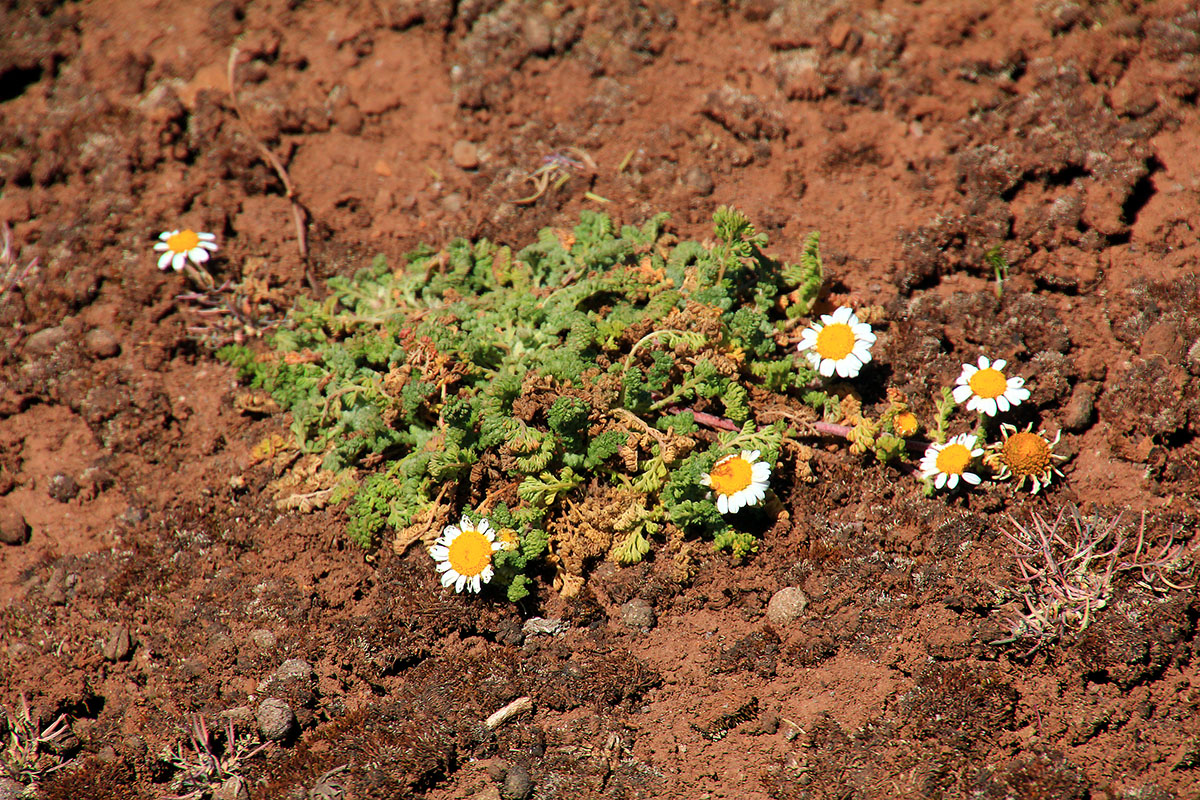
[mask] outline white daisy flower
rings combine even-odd
[[[154,249],[162,253],[157,265],[162,271],[170,267],[178,272],[183,269],[187,260],[198,266],[209,260],[210,252],[216,251],[218,247],[215,243],[215,235],[210,233],[196,232],[190,229],[163,232],[159,236],[160,241],[155,244]]]
[[[973,459],[982,455],[984,450],[976,447],[977,438],[969,434],[961,434],[942,444],[933,443],[927,448],[920,464],[922,479],[933,479],[936,489],[948,488],[952,490],[957,487],[960,479],[972,485],[978,485],[981,481],[981,477],[966,470]]]
[[[953,392],[953,399],[960,404],[966,402],[968,411],[975,410],[993,417],[999,412],[1006,412],[1012,407],[1019,405],[1030,397],[1030,391],[1024,387],[1024,380],[1020,377],[1005,378],[1003,370],[1007,362],[1001,358],[991,363],[985,355],[978,358],[978,366],[965,363]]]
[[[447,587],[453,584],[456,592],[462,592],[464,588],[476,593],[480,592],[483,583],[490,582],[494,574],[492,563],[493,553],[503,548],[505,544],[498,540],[487,518],[474,523],[464,515],[458,526],[448,525],[429,551],[431,556],[437,563],[437,571],[442,573],[441,584]]]
[[[872,360],[870,349],[877,339],[870,325],[860,321],[852,309],[841,305],[832,315],[823,315],[820,322],[814,322],[802,332],[798,348],[800,352],[805,354],[812,367],[828,378],[836,372],[841,378],[852,378],[857,376],[864,365]]]
[[[760,451],[743,451],[739,454],[727,456],[717,461],[709,472],[700,477],[702,485],[710,487],[717,497],[717,508],[722,513],[735,513],[745,506],[756,505],[764,499],[772,469],[768,463],[759,460]]]

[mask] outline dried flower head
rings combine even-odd
[[[910,411],[904,411],[895,415],[893,419],[893,429],[896,435],[905,438],[915,435],[919,427],[919,421],[915,414]]]
[[[1012,424],[1004,423],[1000,426],[1002,441],[988,446],[985,461],[996,473],[996,479],[1003,480],[1013,477],[1017,479],[1016,488],[1021,489],[1027,479],[1031,481],[1032,493],[1036,494],[1051,481],[1054,475],[1064,476],[1055,464],[1066,460],[1065,456],[1054,453],[1053,448],[1060,441],[1061,431],[1057,433],[1054,440],[1049,440],[1044,431],[1032,432],[1032,423],[1023,431],[1018,431]]]
[[[832,376],[835,372],[842,378],[852,378],[857,376],[864,365],[872,360],[871,347],[877,339],[869,324],[860,321],[851,308],[842,305],[831,315],[823,315],[820,322],[815,322],[803,331],[798,347],[813,367],[826,377]]]
[[[1030,397],[1030,391],[1024,387],[1024,380],[1019,377],[1006,377],[1003,370],[1007,362],[1001,358],[993,362],[981,355],[978,360],[978,366],[965,363],[953,392],[953,400],[960,404],[966,402],[968,410],[975,410],[993,417],[999,412],[1006,412],[1012,407],[1019,405]]]
[[[722,513],[735,513],[745,506],[758,504],[764,499],[771,472],[770,464],[759,460],[760,451],[754,450],[724,457],[715,463],[711,471],[701,476],[701,483],[711,488],[716,495],[718,510]]]
[[[967,470],[974,458],[982,455],[984,450],[976,447],[977,438],[969,434],[961,434],[942,444],[934,443],[928,447],[920,464],[922,479],[932,479],[937,489],[948,488],[952,490],[956,488],[960,480],[976,486],[982,481],[979,476]]]
[[[505,543],[498,541],[487,518],[475,523],[464,516],[458,525],[448,525],[430,550],[430,555],[437,563],[437,571],[442,573],[441,584],[448,587],[453,584],[456,592],[462,592],[464,588],[476,593],[481,591],[482,584],[490,581],[494,573],[492,562],[494,552],[503,548]]]
[[[160,241],[155,244],[154,250],[162,252],[157,265],[162,271],[170,267],[177,271],[181,271],[189,259],[195,266],[200,266],[210,259],[210,252],[214,252],[219,248],[215,243],[215,235],[210,233],[196,232],[190,229],[163,232],[159,236]]]

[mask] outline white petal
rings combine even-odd
[[[956,403],[961,404],[971,397],[973,393],[970,387],[966,385],[960,385],[953,388],[952,396]]]
[[[441,579],[441,585],[445,587],[449,586],[459,577],[457,573],[451,570],[446,572]]]
[[[481,519],[476,529],[481,533],[485,534],[485,536],[492,532],[492,528],[490,522],[486,519]]]
[[[172,262],[172,266],[175,271],[181,271],[185,265],[186,261],[186,254],[182,252],[178,252],[173,254]]]
[[[706,473],[701,476],[700,483],[702,486],[709,487],[711,486],[711,478],[710,474]]]
[[[729,497],[723,494],[718,494],[717,501],[717,506],[720,513],[724,514],[729,513]]]
[[[962,473],[962,477],[964,481],[973,485],[979,485],[981,482],[981,478],[977,475],[973,473],[967,472]]]
[[[952,490],[956,488],[958,484],[959,480],[959,474],[953,473],[948,476],[947,483],[947,487]]]
[[[188,251],[188,256],[191,261],[197,265],[202,264],[208,260],[210,256],[207,250],[198,247]]]
[[[459,575],[455,583],[455,590],[457,593],[461,593],[467,581],[467,577],[463,575]]]
[[[470,587],[473,592],[477,594],[481,592],[481,581],[480,576],[475,576],[470,579]]]
[[[180,232],[177,229],[172,231],[167,231],[160,233],[158,238],[164,242],[171,237],[175,235]]]
[[[962,372],[960,376],[960,381],[964,383],[968,382],[972,376],[973,376],[980,370],[972,364],[964,364]]]
[[[1013,377],[1008,379],[1007,383],[1008,389],[1018,389],[1024,386],[1024,379],[1018,376]]]
[[[741,453],[742,458],[748,462],[755,462],[760,456],[762,452],[758,450],[748,451],[743,450]]]
[[[939,472],[935,480],[935,488],[942,489],[946,485],[947,479],[947,474]]]
[[[985,356],[981,355],[978,360],[979,369],[987,369],[990,367],[990,363],[989,359]]]
[[[447,547],[436,544],[429,551],[432,558],[439,561],[445,561],[448,557],[449,552]]]
[[[461,529],[458,526],[450,525],[444,529],[443,536],[447,541],[446,543],[448,544],[461,533]]]
[[[446,572],[452,568],[452,564],[447,560],[445,561],[441,561],[436,564],[435,568],[437,572],[442,573]]]
[[[170,249],[165,242],[159,242],[154,244],[154,250],[158,252],[169,251]]]
[[[836,369],[837,373],[840,377],[847,378],[856,376],[861,365],[858,361],[850,356],[848,356],[836,362]]]
[[[994,401],[1000,412],[1007,412],[1010,408],[1010,403],[1008,399],[1005,395],[999,395]]]
[[[199,239],[207,241],[215,241],[215,235],[211,233],[203,232],[199,232],[197,235]]]
[[[220,248],[216,244],[206,241],[202,241],[198,243],[198,247],[215,252]]]
[[[824,377],[829,377],[833,375],[835,368],[835,362],[830,359],[823,359],[820,364],[819,371]]]
[[[814,351],[811,350],[806,353],[806,358],[809,362],[812,369],[819,371],[822,360],[820,356]]]
[[[1001,372],[1008,362],[1004,359],[999,359],[991,363],[991,368]]]
[[[169,250],[168,252],[164,252],[158,261],[158,268],[165,271],[170,266],[173,255]]]
[[[490,582],[494,574],[494,570],[492,566],[488,564],[480,574],[479,579],[485,583]]]
[[[979,400],[978,406],[981,412],[994,417],[997,413],[997,404],[995,398],[978,398]]]
[[[845,324],[849,322],[854,315],[853,309],[847,306],[841,306],[833,312],[832,319],[836,322]]]

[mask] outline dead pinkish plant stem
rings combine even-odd
[[[240,51],[235,46],[231,51],[227,68],[227,76],[230,97],[236,116],[250,138],[255,144],[265,160],[277,174],[285,188],[285,195],[290,201],[293,220],[296,232],[299,253],[305,268],[306,282],[313,291],[317,290],[308,259],[308,254],[306,224],[308,216],[307,211],[298,200],[291,180],[281,160],[254,133],[245,117],[237,98],[236,85],[236,69]]]

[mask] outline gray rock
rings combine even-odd
[[[635,598],[622,605],[620,610],[623,623],[628,627],[633,629],[646,630],[652,628],[656,625],[656,613],[654,608],[647,600],[640,598]]]
[[[68,502],[76,497],[80,491],[80,487],[77,481],[71,476],[62,472],[58,472],[51,478],[47,489],[49,496],[60,503],[64,503]]]
[[[110,635],[103,648],[103,655],[106,660],[115,662],[127,659],[132,651],[132,642],[128,629],[123,626],[119,626]]]
[[[256,720],[261,733],[267,740],[278,741],[285,739],[292,731],[296,723],[295,714],[286,701],[276,698],[267,698],[260,704],[256,714]]]
[[[310,664],[302,659],[288,659],[280,665],[274,674],[273,678],[278,681],[308,681],[312,679],[314,675],[313,670]]]
[[[0,507],[0,542],[7,545],[17,546],[25,544],[29,540],[31,531],[30,527],[22,514],[14,508],[5,505]]]
[[[799,587],[789,586],[779,590],[773,595],[768,604],[766,615],[771,624],[777,629],[787,626],[803,615],[808,603],[808,598]]]
[[[275,635],[272,631],[265,629],[256,629],[250,632],[250,639],[253,644],[261,650],[268,651],[275,649],[277,645],[277,639]]]
[[[94,356],[101,359],[114,357],[120,353],[121,347],[115,335],[109,331],[101,328],[95,328],[87,333],[84,338],[84,344],[88,351]]]
[[[233,776],[224,781],[214,792],[212,796],[213,800],[249,800],[249,793],[245,783],[244,779],[239,776]]]
[[[560,635],[566,632],[569,628],[569,624],[560,619],[547,619],[539,617],[528,619],[523,625],[522,630],[527,636],[532,635]]]
[[[0,779],[0,800],[23,800],[29,796],[25,794],[25,786],[10,778],[4,777]]]
[[[532,791],[532,780],[529,771],[524,765],[514,764],[507,769],[501,791],[501,797],[507,800],[524,800],[529,797]]]
[[[44,356],[51,353],[70,338],[70,333],[61,325],[41,330],[31,335],[25,342],[25,351],[33,355]]]

